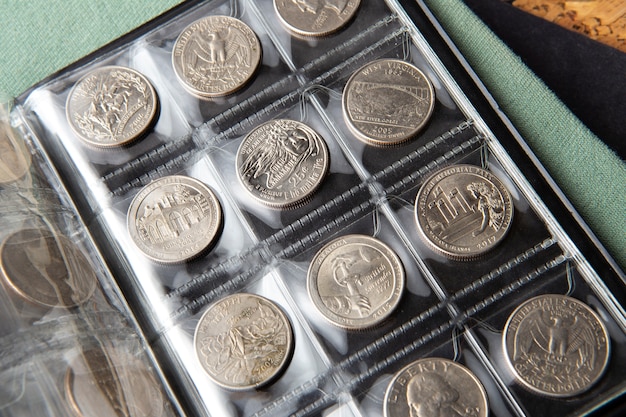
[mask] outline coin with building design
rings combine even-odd
[[[328,149],[324,139],[314,130],[302,122],[286,119],[276,119],[265,123],[252,130],[243,140],[237,153],[236,168],[240,182],[250,195],[262,203],[275,208],[289,208],[307,201],[319,187],[323,181],[329,167],[330,161]]]
[[[382,146],[399,144],[411,139],[425,127],[433,112],[435,101],[435,93],[431,82],[418,68],[408,62],[396,59],[381,59],[366,64],[352,75],[344,88],[342,100],[344,118],[348,126],[356,137],[370,144]]]
[[[415,205],[415,217],[421,237],[436,251],[450,257],[458,259],[472,259],[492,249],[503,240],[511,225],[514,209],[510,194],[502,182],[489,171],[473,165],[454,165],[439,170],[426,180],[417,194]]]
[[[399,304],[405,285],[405,272],[400,259],[392,249],[380,240],[370,236],[353,234],[342,236],[328,243],[317,252],[309,267],[307,278],[308,293],[313,303],[320,313],[334,325],[351,330],[360,330],[378,325],[390,316]]]
[[[134,243],[147,257],[159,263],[172,264],[188,261],[204,253],[212,247],[221,234],[222,228],[222,210],[217,196],[207,185],[193,178],[180,175],[161,177],[146,186],[133,198],[128,211],[127,223],[129,233]]]

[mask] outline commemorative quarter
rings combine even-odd
[[[475,258],[490,250],[500,243],[507,233],[511,224],[514,211],[514,207],[510,194],[501,181],[492,173],[474,165],[452,165],[436,172],[426,180],[417,195],[415,205],[415,216],[418,229],[422,238],[436,251],[454,259],[470,259]]]
[[[128,209],[127,225],[130,236],[138,248],[149,258],[159,263],[168,264],[182,263],[200,256],[214,245],[222,230],[222,211],[220,203],[213,191],[203,183],[193,178],[180,175],[173,175],[160,178],[145,186],[133,199]]]
[[[433,111],[435,102],[433,86],[427,77],[415,66],[405,61],[394,59],[381,59],[369,63],[357,70],[350,78],[344,88],[342,100],[344,118],[348,126],[357,138],[370,144],[381,146],[400,144],[414,137],[427,123]]]
[[[66,372],[64,382],[65,397],[74,415],[78,417],[160,417],[166,415],[165,397],[159,385],[158,381],[145,364],[128,355],[107,352],[99,348],[93,348],[84,351],[72,360]]]
[[[399,304],[405,285],[405,273],[401,261],[395,252],[380,240],[366,235],[345,235],[329,242],[317,252],[310,264],[307,277],[308,292],[313,304],[324,317],[334,325],[350,330],[360,330],[369,328],[379,324],[389,317]]]
[[[610,343],[607,329],[596,313],[585,304],[578,300],[564,295],[548,294],[529,299],[516,308],[506,322],[503,334],[504,356],[511,370],[519,382],[530,391],[552,397],[568,397],[577,395],[586,391],[599,380],[607,367],[610,351]]]
[[[487,394],[479,379],[467,368],[451,360],[442,358],[424,358],[411,363],[394,375],[388,386],[384,399],[384,417],[413,416],[458,416],[487,417],[488,413]]]
[[[17,137],[8,122],[0,121],[0,185],[10,184],[25,176],[29,170],[31,165],[31,157],[23,140]]]
[[[346,25],[354,16],[360,4],[360,0],[274,0],[274,6],[278,16],[287,29],[298,35],[308,37],[320,37],[329,35],[337,31]]]
[[[201,98],[212,98],[224,96],[234,93],[248,83],[256,71],[261,61],[262,51],[261,45],[256,35],[250,27],[240,20],[227,16],[208,16],[192,23],[181,32],[173,47],[172,56],[172,62],[175,73],[182,84],[189,92]]]
[[[0,246],[0,266],[5,282],[13,292],[29,302],[41,307],[61,307],[68,308],[80,305],[87,301],[92,295],[97,285],[97,278],[90,262],[79,248],[67,237],[45,229],[23,229],[9,235]]]
[[[243,140],[236,155],[236,167],[239,180],[245,189],[258,201],[274,208],[289,208],[305,202],[320,186],[328,170],[330,161],[328,148],[323,138],[309,126],[298,121],[286,119],[277,119],[265,123],[255,128]]]
[[[274,302],[258,295],[246,293],[237,293],[228,296],[212,304],[201,317],[197,325],[194,338],[195,352],[202,367],[214,382],[225,389],[236,391],[252,390],[274,382],[286,369],[293,355],[294,341],[291,324],[286,314]]]
[[[111,148],[127,145],[143,136],[152,126],[156,118],[159,106],[157,94],[149,80],[137,71],[129,68],[118,66],[105,66],[89,72],[75,84],[68,96],[66,104],[66,114],[69,124],[78,137],[88,144],[102,148]]]

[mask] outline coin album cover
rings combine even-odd
[[[626,389],[624,274],[572,210],[514,128],[495,109],[425,5],[408,1],[211,0],[186,2],[3,104],[0,123],[0,258],[2,337],[0,416],[333,416],[340,417],[409,416],[583,416],[620,399]]]

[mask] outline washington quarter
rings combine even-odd
[[[347,24],[354,16],[360,4],[360,0],[323,0],[319,1],[309,0],[274,0],[274,5],[279,18],[288,29],[298,35],[314,37],[326,36],[337,31]]]
[[[108,66],[95,69],[87,74],[77,82],[69,93],[66,104],[66,114],[69,124],[78,137],[87,143],[96,147],[109,148],[127,145],[144,135],[154,122],[158,111],[158,100],[156,92],[148,79],[138,72],[129,68],[117,66]]]
[[[23,140],[17,137],[10,125],[0,120],[0,185],[7,184],[14,182],[25,176],[29,170],[31,165],[31,157]]]
[[[227,16],[208,16],[193,23],[183,30],[174,44],[172,55],[173,68],[182,85],[193,94],[205,98],[219,97],[231,94],[243,87],[252,77],[256,71],[261,61],[262,51],[261,45],[254,31],[240,20]]]
[[[236,391],[251,390],[271,383],[283,373],[291,360],[294,347],[293,331],[287,315],[273,302],[263,297],[254,294],[238,293],[226,297],[211,305],[201,317],[196,328],[194,339],[195,352],[202,367],[215,383],[227,389]]]
[[[399,144],[412,138],[426,125],[434,109],[434,88],[426,76],[415,66],[407,62],[395,59],[382,59],[367,64],[355,72],[348,81],[344,89],[342,101],[344,117],[348,126],[358,138],[368,143],[382,146]]]
[[[488,413],[487,394],[479,379],[467,368],[451,360],[440,358],[424,358],[411,363],[394,375],[388,386],[384,400],[384,417],[411,416],[448,416],[487,417]]]
[[[97,279],[92,266],[81,250],[68,238],[45,229],[23,229],[8,236],[0,247],[0,266],[6,282],[15,293],[30,302],[43,307],[73,307],[84,303],[92,296],[97,284]]]
[[[186,176],[175,175],[160,178],[147,185],[135,196],[130,205],[127,218],[129,234],[136,245],[147,257],[159,263],[170,264],[180,263],[196,258],[212,247],[222,231],[222,211],[220,203],[212,190],[200,181]]]
[[[501,242],[507,233],[512,221],[514,208],[510,194],[503,184],[496,176],[481,168],[471,165],[455,165],[439,170],[427,179],[417,194],[415,206],[415,215],[418,228],[422,237],[435,250],[447,256],[458,259],[469,259],[474,258],[490,250]]]
[[[598,315],[585,304],[568,296],[548,294],[529,299],[516,308],[510,316],[505,326],[503,334],[503,343],[505,358],[512,371],[521,384],[528,389],[537,393],[553,397],[568,397],[583,393],[599,380],[608,365],[610,346],[608,331]]]
[[[405,273],[401,261],[392,249],[378,239],[364,235],[346,235],[333,240],[320,249],[312,260],[308,271],[307,282],[309,296],[315,306],[325,318],[335,325],[350,330],[360,330],[375,326],[390,316],[399,303],[405,286]]]
[[[99,348],[94,348],[84,351],[71,362],[66,373],[64,382],[65,396],[70,407],[76,417],[160,417],[166,415],[165,397],[155,377],[146,365],[134,358],[123,354],[109,353]]]
[[[245,189],[257,200],[267,205],[277,208],[285,208],[292,207],[307,200],[320,186],[329,168],[329,154],[327,146],[322,137],[306,124],[294,120],[280,119],[267,122],[257,127],[244,138],[237,153],[236,164],[238,178]]]

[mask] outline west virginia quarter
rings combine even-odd
[[[342,102],[344,117],[348,126],[358,138],[368,143],[381,146],[399,144],[412,138],[426,125],[432,114],[435,102],[433,86],[427,77],[415,66],[407,62],[394,59],[384,59],[371,62],[356,71],[348,81],[344,89]]]
[[[256,71],[261,61],[262,51],[261,45],[255,33],[246,24],[239,20],[228,16],[208,16],[193,23],[183,30],[174,44],[172,55],[173,68],[180,81],[191,93],[201,97],[210,98],[223,96],[231,94],[243,87],[252,77]]]
[[[467,368],[453,361],[442,358],[424,358],[410,364],[398,372],[392,379],[387,389],[384,400],[384,417],[391,417],[408,416],[412,417],[425,416],[444,416],[487,417],[488,413],[487,394],[479,379]]]
[[[287,208],[301,203],[310,198],[321,184],[328,170],[330,162],[328,148],[322,137],[306,124],[294,120],[278,119],[262,124],[249,133],[240,144],[236,159],[237,176],[244,188],[257,200],[267,205],[277,208]]]
[[[454,165],[440,170],[427,179],[416,196],[415,213],[417,225],[421,235],[432,248],[443,254],[456,259],[472,259],[490,250],[500,243],[508,232],[513,216],[514,208],[510,194],[501,181],[488,171],[474,165]]]
[[[251,390],[271,383],[285,371],[292,357],[294,346],[293,334],[290,322],[285,313],[272,301],[254,294],[238,293],[226,297],[211,305],[202,316],[197,325],[194,340],[195,352],[202,367],[215,383],[227,389],[236,391]]]
[[[66,113],[69,124],[78,137],[87,143],[97,147],[108,148],[127,145],[141,137],[152,126],[158,111],[158,99],[155,90],[147,78],[138,72],[129,68],[114,66],[108,66],[96,69],[90,72],[78,81],[68,95],[66,106]]]
[[[288,29],[298,35],[314,37],[325,36],[334,33],[346,25],[354,16],[360,4],[360,0],[274,0],[274,5],[279,18]]]
[[[364,235],[346,235],[330,242],[319,250],[311,262],[308,272],[307,283],[309,296],[315,306],[325,318],[335,325],[350,330],[360,330],[375,326],[388,318],[399,304],[405,285],[405,274],[403,266],[399,258],[392,249],[378,239]]]
[[[608,364],[610,345],[607,329],[597,314],[585,304],[568,296],[549,294],[535,297],[524,302],[510,315],[503,332],[503,344],[505,357],[511,369],[521,384],[533,392],[552,397],[565,397],[574,396],[586,391],[600,379]]]
[[[210,188],[198,180],[186,176],[174,175],[160,178],[144,187],[134,198],[129,207],[127,220],[129,233],[136,246],[149,258],[159,263],[170,264],[180,263],[196,258],[212,247],[222,231],[222,210],[218,199]]]

